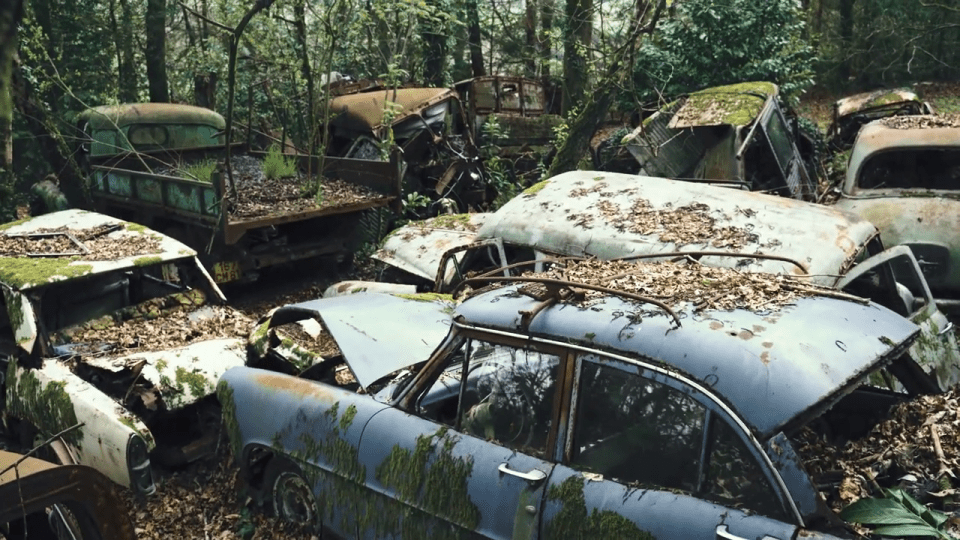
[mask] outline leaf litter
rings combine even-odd
[[[589,259],[554,266],[542,273],[527,272],[523,276],[548,278],[600,286],[660,300],[669,305],[676,305],[686,302],[692,303],[697,310],[723,310],[746,309],[756,311],[775,310],[795,302],[799,298],[820,295],[839,295],[835,290],[813,286],[791,276],[751,272],[743,273],[729,268],[706,266],[685,258],[675,262],[636,262]],[[585,291],[585,300],[597,299],[606,293],[596,291]],[[531,284],[523,288],[529,292],[545,289],[541,284]]]
[[[0,257],[18,257],[29,256],[58,257],[79,256],[86,261],[107,261],[161,253],[160,238],[156,236],[147,234],[127,235],[128,234],[112,235],[108,234],[121,229],[116,225],[101,225],[96,227],[83,229],[72,229],[65,227],[39,229],[26,234],[0,233]]]

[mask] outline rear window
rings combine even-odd
[[[870,189],[886,188],[902,189],[960,190],[960,148],[950,148],[946,149],[907,149],[890,151],[872,156],[863,164],[857,183],[859,188]]]

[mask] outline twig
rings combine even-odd
[[[24,454],[16,461],[2,470],[0,470],[0,476],[1,476],[12,468],[15,468],[29,457],[30,457],[39,449],[49,444],[56,439],[69,432],[79,428],[85,425],[85,423],[81,422],[59,432],[33,448],[31,450]]]

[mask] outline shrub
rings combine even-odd
[[[276,179],[297,176],[297,170],[295,161],[286,159],[282,154],[278,145],[272,145],[268,151],[263,163],[263,172],[267,179]]]
[[[208,159],[197,162],[182,165],[179,169],[180,173],[185,176],[192,179],[203,182],[210,183],[212,179],[212,175],[218,164],[216,160]]]

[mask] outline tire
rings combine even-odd
[[[276,517],[312,532],[320,532],[320,509],[311,486],[298,467],[286,459],[277,457],[271,460],[267,467],[265,487],[268,496],[271,509]]]

